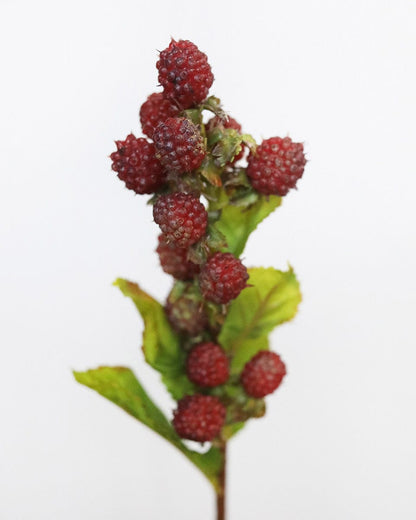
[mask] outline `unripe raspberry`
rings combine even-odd
[[[153,193],[163,186],[166,179],[166,172],[156,157],[154,145],[143,138],[136,138],[133,134],[129,134],[125,141],[116,141],[117,151],[112,153],[110,157],[113,162],[112,169],[118,173],[118,177],[125,182],[127,188],[132,190],[139,194]]]
[[[152,139],[154,131],[158,124],[165,121],[169,118],[177,116],[180,110],[168,100],[164,98],[163,93],[152,93],[142,105],[140,109],[139,115],[143,133]]]
[[[276,195],[283,196],[287,194],[290,189],[295,187],[298,179],[302,177],[306,161],[303,150],[303,144],[299,143],[293,143],[289,137],[284,138],[274,137],[263,141],[258,147],[255,154],[250,154],[248,158],[247,174],[254,189],[265,195]]]
[[[203,303],[200,298],[190,290],[185,290],[181,295],[177,296],[175,295],[174,290],[168,297],[165,307],[165,312],[170,323],[175,330],[180,333],[185,333],[192,337],[198,336],[202,332],[205,330],[208,325],[208,319],[203,307]]]
[[[223,349],[218,345],[211,342],[197,344],[189,354],[187,361],[187,374],[190,380],[196,384],[203,387],[214,387],[225,383],[229,377],[229,364],[228,359]]]
[[[159,72],[158,79],[164,90],[163,94],[165,98],[177,103],[181,109],[186,109],[203,101],[207,96],[214,79],[210,66],[207,60],[207,56],[198,49],[196,45],[189,41],[185,40],[176,41],[172,39],[169,47],[160,53],[160,58],[156,65]]]
[[[286,368],[279,355],[270,351],[264,350],[258,352],[245,366],[241,375],[241,382],[247,394],[256,398],[261,398],[274,392],[280,385],[286,373]]]
[[[188,119],[183,117],[169,118],[157,126],[153,134],[153,139],[155,144],[157,157],[167,170],[179,174],[191,172],[200,166],[206,154],[204,140],[197,126]]]
[[[204,442],[213,440],[220,432],[225,420],[226,410],[222,403],[214,396],[196,394],[187,396],[178,401],[177,409],[174,412],[173,425],[178,435],[183,438],[203,443]]]
[[[201,292],[206,299],[215,303],[222,304],[227,303],[238,296],[241,291],[246,287],[246,283],[249,277],[247,270],[240,260],[230,253],[226,253],[216,252],[206,263],[201,270],[199,281]]]
[[[185,248],[197,242],[205,233],[207,225],[207,212],[205,208],[198,198],[190,194],[176,192],[159,197],[153,208],[153,215],[155,222],[159,225],[167,240],[175,244],[175,246]]]
[[[161,266],[164,272],[171,275],[176,279],[184,281],[192,279],[195,275],[199,273],[200,269],[198,265],[188,260],[188,249],[178,247],[173,243],[168,241],[165,235],[161,234],[158,238],[159,245],[156,250],[159,256]]]
[[[232,129],[236,130],[240,135],[242,131],[242,126],[233,118],[229,116],[225,119],[218,117],[220,116],[215,116],[209,120],[206,126],[206,131],[209,132],[213,131],[215,128],[219,127],[225,129]],[[236,163],[239,160],[244,156],[244,143],[240,152],[236,155],[232,161],[232,164]]]

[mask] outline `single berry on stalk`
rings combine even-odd
[[[200,51],[196,45],[189,41],[185,40],[176,41],[172,39],[170,46],[160,53],[159,60],[156,65],[159,72],[158,79],[163,88],[163,93],[164,97],[176,103],[182,109],[187,109],[202,102],[207,96],[214,79],[207,57],[204,53]]]
[[[153,135],[156,151],[156,156],[168,171],[180,174],[191,172],[199,167],[204,159],[206,154],[204,140],[197,126],[188,119],[183,117],[169,118],[159,124],[154,131]]]
[[[207,223],[207,212],[204,206],[195,195],[178,192],[160,196],[155,203],[153,207],[153,216],[155,221],[160,227],[168,242],[172,242],[176,247],[186,248],[195,243],[205,234]]]
[[[247,270],[240,260],[230,253],[225,253],[217,252],[212,256],[202,268],[199,278],[200,289],[203,295],[207,300],[220,304],[225,304],[237,297],[244,288],[249,277]]]
[[[187,361],[187,374],[189,379],[196,384],[203,387],[214,387],[225,383],[229,377],[229,364],[228,359],[223,349],[217,344],[210,342],[197,344],[189,353]]]
[[[177,247],[173,242],[168,241],[165,235],[161,234],[158,238],[158,245],[156,250],[159,256],[160,264],[164,272],[174,277],[175,279],[184,281],[192,279],[195,275],[199,273],[200,269],[199,265],[188,260],[188,249],[186,248]]]
[[[304,155],[302,143],[295,143],[288,137],[284,138],[274,137],[263,141],[258,147],[255,154],[250,154],[248,158],[247,174],[254,189],[265,195],[274,195],[283,196],[287,194],[290,189],[295,188],[298,179],[302,177],[306,160]]]
[[[174,289],[169,296],[165,305],[165,310],[168,320],[175,331],[179,333],[185,333],[192,337],[198,336],[201,333],[208,327],[208,318],[204,310],[203,302],[192,290],[190,285],[182,294],[176,295]]]
[[[280,385],[286,373],[285,365],[278,354],[270,351],[264,350],[258,352],[245,366],[241,375],[241,382],[247,394],[256,398],[261,398],[274,392]]]
[[[139,194],[148,194],[153,193],[159,189],[164,185],[166,178],[166,173],[163,167],[156,157],[154,145],[143,138],[136,138],[133,134],[129,134],[125,141],[116,141],[117,151],[112,153],[110,157],[113,162],[112,169],[118,173],[118,177],[125,182],[127,188],[132,190]]]
[[[178,435],[182,438],[200,442],[212,441],[220,432],[225,420],[226,410],[222,403],[214,396],[196,394],[194,395],[186,396],[178,401],[178,405],[175,411],[172,423]]]
[[[168,100],[164,98],[163,93],[152,93],[142,105],[140,109],[139,115],[143,133],[152,139],[154,131],[158,124],[165,121],[169,118],[177,116],[179,113],[179,109]]]

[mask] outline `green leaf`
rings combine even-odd
[[[178,335],[173,331],[167,319],[162,305],[144,291],[135,283],[122,279],[117,279],[114,283],[122,292],[126,296],[131,298],[144,321],[143,348],[145,359],[150,365],[162,374],[162,380],[174,398],[179,399],[189,393],[193,393],[193,385],[184,375],[185,353],[181,347]]]
[[[281,198],[276,196],[270,196],[266,198],[262,196],[253,204],[247,208],[242,208],[231,205],[226,206],[222,210],[220,219],[217,221],[216,226],[225,236],[230,250],[235,256],[239,257],[243,251],[248,238],[251,232],[255,230],[258,224],[263,220],[281,204]]]
[[[94,390],[121,408],[168,441],[181,451],[193,464],[197,466],[213,485],[216,489],[218,485],[218,475],[221,465],[222,456],[219,450],[213,446],[207,453],[202,454],[189,449],[185,446],[169,422],[161,411],[152,401],[131,370],[125,367],[100,367],[84,372],[74,372],[75,379],[80,383]]]
[[[295,315],[301,299],[299,284],[291,267],[287,272],[280,271],[273,268],[253,268],[248,270],[250,278],[248,282],[251,286],[243,290],[237,298],[231,304],[226,318],[218,339],[223,348],[234,356],[231,368],[233,374],[239,373],[247,361],[258,351],[268,348],[267,335],[276,326],[292,319]]]

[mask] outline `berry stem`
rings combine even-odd
[[[222,455],[222,466],[220,470],[219,477],[219,489],[217,493],[217,520],[226,520],[226,458],[227,453],[226,450],[226,441],[222,441],[219,447]]]

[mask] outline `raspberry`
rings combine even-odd
[[[256,398],[261,398],[272,393],[278,388],[281,383],[283,378],[286,374],[286,368],[280,357],[276,353],[266,350],[262,350],[257,353],[244,367],[241,377],[242,384],[247,394]]]
[[[207,212],[205,208],[198,198],[190,194],[176,192],[171,194],[164,195],[159,198],[154,205],[153,210],[153,215],[155,222],[159,225],[167,240],[175,244],[175,246],[185,248],[197,242],[205,233],[207,225]]]
[[[160,53],[159,60],[156,65],[159,72],[158,79],[164,90],[163,94],[165,98],[177,103],[182,109],[186,109],[203,101],[207,96],[214,79],[210,66],[207,60],[207,56],[198,49],[196,45],[189,41],[185,40],[176,41],[172,39],[169,47]]]
[[[204,297],[212,302],[225,304],[238,296],[241,291],[246,287],[246,283],[249,277],[246,267],[242,264],[240,260],[230,253],[225,253],[217,252],[206,263],[201,270],[199,281],[201,291]]]
[[[220,116],[216,116],[211,119],[207,122],[206,128],[207,132],[212,132],[216,127],[221,127],[225,129],[232,129],[236,130],[240,135],[242,131],[242,126],[233,118],[229,116],[225,120],[219,117]],[[232,165],[239,160],[244,156],[244,145],[242,145],[241,151],[236,155],[232,161]]]
[[[173,425],[178,435],[183,438],[200,442],[212,441],[219,433],[225,421],[226,410],[222,403],[214,396],[196,394],[194,395],[186,396],[179,400],[177,408],[174,412]]]
[[[204,140],[196,125],[186,118],[181,117],[179,118],[169,118],[157,126],[153,134],[153,138],[156,149],[156,156],[165,167],[170,171],[176,173],[183,173],[190,172],[198,168],[201,164],[206,154]]]
[[[162,93],[152,93],[147,99],[140,108],[139,116],[142,127],[143,133],[152,139],[153,137],[153,133],[158,124],[171,117],[175,117],[179,113],[179,109],[168,100],[164,98]]]
[[[214,387],[223,384],[228,380],[229,374],[229,366],[228,359],[223,349],[218,345],[211,342],[199,344],[192,349],[187,360],[187,374],[190,380],[196,384],[203,387]]]
[[[165,312],[170,323],[175,330],[180,333],[186,333],[192,337],[198,336],[208,325],[208,319],[204,311],[200,296],[199,298],[190,290],[185,290],[180,296],[176,297],[172,291],[168,298],[165,307]]]
[[[155,149],[154,145],[143,138],[136,138],[133,134],[129,134],[125,141],[116,141],[117,151],[112,153],[110,157],[113,162],[112,169],[118,173],[118,177],[125,182],[127,188],[132,190],[139,194],[153,193],[163,186],[166,178],[166,174],[162,166],[155,156]]]
[[[159,243],[156,250],[159,256],[161,266],[164,272],[171,275],[176,279],[185,281],[192,279],[195,275],[199,273],[199,265],[195,264],[187,259],[188,249],[178,247],[173,243],[168,241],[162,233],[158,238]]]
[[[283,138],[275,137],[263,141],[261,145],[258,147],[255,155],[250,155],[248,159],[247,175],[251,179],[251,183],[254,189],[266,195],[276,195],[283,196],[287,194],[290,189],[295,187],[298,179],[302,177],[306,161],[303,150],[303,144],[299,143],[293,143],[289,137]]]

